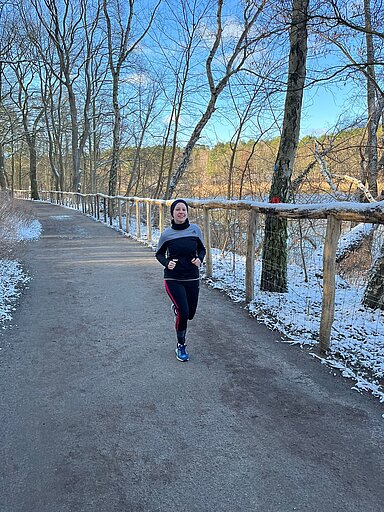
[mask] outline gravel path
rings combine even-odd
[[[302,350],[275,342],[279,336],[263,327],[222,294],[203,285],[197,317],[190,325],[188,340],[191,361],[180,364],[174,357],[173,318],[163,286],[162,269],[149,249],[72,210],[37,202],[32,209],[44,228],[41,240],[28,244],[24,260],[33,280],[24,292],[11,324],[0,336],[1,427],[0,512],[274,512],[377,512],[384,507],[384,407],[375,399],[351,390],[351,382],[332,372]]]

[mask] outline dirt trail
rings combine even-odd
[[[183,364],[175,361],[172,315],[162,282],[162,270],[149,249],[72,210],[37,202],[32,209],[44,227],[41,240],[28,244],[24,262],[33,278],[25,291],[10,327],[0,334],[1,427],[0,512],[237,512],[286,512],[290,511],[329,512],[375,512],[382,510],[384,497],[384,407],[376,400],[351,390],[352,383],[333,373],[303,351],[275,342],[278,336],[247,316],[246,312],[219,292],[203,286],[198,313],[188,333],[191,362]]]

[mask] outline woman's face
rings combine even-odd
[[[180,224],[184,223],[187,218],[188,214],[187,208],[185,204],[183,203],[177,203],[174,209],[173,214],[174,221],[176,224]]]

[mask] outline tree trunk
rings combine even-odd
[[[373,38],[372,34],[370,0],[364,0],[365,25],[366,31],[367,77],[367,102],[368,112],[367,143],[364,156],[365,158],[365,166],[368,187],[372,195],[376,198],[378,194],[377,179],[379,166],[378,161],[377,138],[377,131],[383,107],[383,96],[378,102],[377,95],[377,91],[375,79],[375,55]],[[384,310],[384,283],[383,279],[384,271],[384,244],[381,249],[381,254],[371,268],[362,303],[371,308]]]
[[[371,269],[367,285],[364,295],[363,301],[363,305],[367,306],[373,309],[379,309],[384,310],[384,278],[383,280],[384,272],[384,243],[381,248],[381,251],[379,256]]]
[[[273,203],[290,202],[291,198],[291,178],[299,138],[303,92],[306,74],[308,5],[310,0],[294,0],[290,33],[290,50],[288,76],[283,125],[279,148],[274,170],[272,184],[269,197],[269,201]],[[262,262],[261,290],[275,292],[286,292],[288,288],[287,281],[287,220],[268,216],[266,220]]]
[[[375,198],[378,194],[377,182],[378,164],[377,139],[377,127],[378,123],[376,120],[377,98],[375,82],[375,65],[374,67],[375,55],[373,41],[373,35],[369,32],[371,29],[371,19],[370,0],[364,0],[365,20],[365,26],[367,30],[366,35],[367,69],[367,98],[368,114],[367,143],[365,153],[365,161],[367,184],[370,191]]]
[[[70,110],[71,126],[71,138],[72,160],[72,170],[71,187],[73,192],[78,192],[81,188],[80,154],[79,143],[79,131],[77,109],[76,100],[71,83],[69,83],[69,76],[66,84],[68,92],[68,98]]]
[[[30,162],[30,172],[29,170],[30,177],[31,199],[35,200],[39,200],[39,196],[37,182],[37,165],[36,144],[36,140],[35,135],[28,137],[29,154]]]
[[[7,187],[7,179],[5,169],[5,160],[3,148],[3,146],[0,142],[0,189],[4,191]]]
[[[118,98],[118,82],[119,76],[117,73],[113,73],[113,85],[112,100],[114,116],[113,125],[113,132],[112,155],[111,164],[109,174],[109,179],[108,194],[112,196],[116,195],[117,181],[118,170],[120,153],[121,137],[121,119],[120,108]]]

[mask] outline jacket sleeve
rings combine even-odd
[[[199,229],[199,235],[197,243],[197,255],[202,263],[206,254],[206,250],[204,245],[203,240],[202,234],[200,228]]]
[[[167,243],[163,236],[162,234],[159,240],[157,252],[155,254],[156,259],[165,267],[167,267],[169,260],[170,259],[166,257],[167,249]]]

